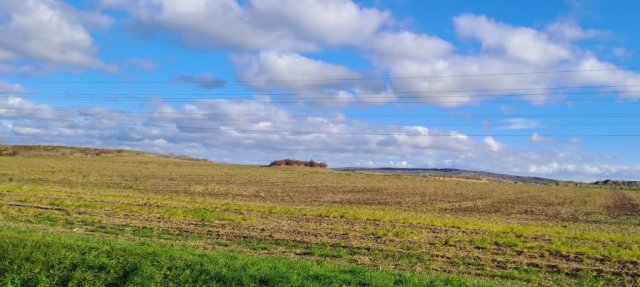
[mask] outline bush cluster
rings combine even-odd
[[[16,149],[11,146],[5,145],[0,145],[0,156],[17,156],[21,154],[20,150]]]
[[[270,167],[279,166],[301,166],[319,168],[327,168],[328,166],[326,163],[322,162],[317,162],[312,160],[308,161],[303,161],[291,159],[284,159],[282,160],[278,160],[274,161],[269,164]]]

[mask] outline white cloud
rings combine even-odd
[[[533,133],[531,137],[530,136],[530,141],[533,142],[541,142],[545,140],[545,137],[544,137],[537,133]]]
[[[0,126],[7,142],[34,141],[29,136],[40,130],[48,132],[37,134],[37,142],[82,145],[120,146],[148,149],[142,143],[169,151],[171,147],[180,147],[195,143],[211,152],[206,157],[219,158],[229,150],[237,154],[235,160],[242,162],[250,159],[249,154],[265,151],[262,160],[267,161],[278,155],[290,153],[331,155],[344,153],[354,155],[341,164],[346,164],[358,157],[374,159],[379,163],[387,161],[387,157],[404,157],[409,153],[419,157],[435,153],[467,152],[482,147],[479,143],[456,131],[434,132],[423,126],[382,126],[357,121],[345,120],[342,115],[298,117],[277,106],[267,102],[251,101],[241,102],[222,100],[207,100],[184,105],[178,108],[165,105],[157,106],[152,113],[142,115],[126,114],[99,109],[89,109],[75,112],[57,111],[47,106],[37,105],[16,96],[0,100],[0,114],[6,121]],[[396,160],[400,165],[404,159]]]
[[[285,1],[279,0],[251,0],[257,15],[264,16],[268,21],[276,19],[289,27],[295,35],[301,38],[327,44],[331,46],[355,45],[366,39],[377,31],[389,19],[390,13],[371,8],[361,8],[350,0],[289,0]]]
[[[503,121],[498,125],[496,126],[500,129],[512,129],[510,130],[528,129],[537,128],[542,126],[540,122],[536,120],[521,118],[511,118],[513,119],[508,119]]]
[[[552,137],[542,135],[537,132],[532,134],[529,138],[529,143],[532,144],[539,143],[543,143],[547,145],[551,145],[555,143],[556,143],[556,139]],[[567,143],[567,147],[570,149],[574,149],[578,146],[579,142],[575,142],[576,138],[572,139]]]
[[[8,83],[1,81],[0,82],[0,95],[5,94],[12,94],[24,92],[24,88],[20,85],[18,84]]]
[[[179,82],[191,84],[204,89],[210,90],[224,87],[226,85],[226,81],[217,78],[207,73],[201,73],[203,74],[188,75],[184,75],[174,78],[174,81]]]
[[[489,136],[486,136],[483,141],[490,151],[495,152],[497,152],[503,149],[504,147],[504,146],[496,141],[493,137]]]
[[[104,63],[95,57],[97,48],[91,36],[84,25],[105,26],[109,24],[109,19],[103,16],[79,11],[66,3],[50,0],[26,0],[22,1],[0,1],[0,35],[0,60],[15,66],[10,71],[21,71],[20,66],[25,66],[20,60],[34,61],[43,65],[46,69],[51,70],[63,68],[88,68],[106,71],[114,71],[115,67]]]
[[[629,174],[640,173],[640,167],[608,165],[608,164],[597,166],[590,164],[558,163],[554,161],[550,163],[538,165],[534,164],[530,165],[528,169],[529,173],[546,176],[563,172],[578,174],[583,174],[590,177],[590,180],[601,179],[607,178],[622,173]]]
[[[215,100],[200,101],[176,107],[158,103],[145,114],[131,114],[101,109],[85,109],[81,111],[59,111],[44,105],[37,105],[27,100],[13,96],[0,98],[0,132],[7,143],[32,143],[114,147],[176,153],[227,161],[264,164],[281,157],[293,157],[326,161],[332,166],[387,166],[391,162],[398,166],[420,167],[449,167],[454,165],[458,168],[530,175],[548,176],[565,179],[593,180],[603,177],[637,179],[640,175],[640,167],[615,163],[615,159],[584,155],[578,147],[579,143],[571,139],[564,149],[556,150],[551,147],[543,149],[512,149],[490,136],[477,139],[454,130],[437,131],[424,126],[383,126],[349,119],[340,114],[323,116],[300,116],[268,102]]]
[[[309,58],[296,53],[264,51],[257,54],[249,54],[237,55],[232,58],[236,71],[236,77],[246,85],[259,91],[268,92],[279,88],[287,90],[303,102],[315,103],[325,105],[342,105],[358,101],[368,103],[384,103],[395,99],[394,93],[379,80],[359,80],[367,76],[343,66]]]
[[[579,26],[576,22],[572,21],[559,21],[550,24],[546,27],[546,31],[552,36],[557,39],[565,41],[572,41],[588,39],[594,38],[605,35],[605,32],[592,29],[586,29],[586,30]]]
[[[457,33],[461,36],[479,40],[486,51],[502,53],[510,58],[532,65],[543,66],[556,62],[564,60],[570,60],[572,56],[571,50],[565,45],[553,41],[545,34],[531,28],[523,27],[515,27],[497,22],[484,16],[468,14],[453,18]]]
[[[28,127],[14,127],[13,130],[16,134],[21,135],[37,135],[43,132],[42,131],[42,130],[36,128]]]
[[[401,31],[396,33],[384,32],[378,34],[370,39],[365,47],[373,52],[374,61],[383,62],[394,61],[392,62],[403,61],[428,60],[447,55],[453,51],[453,46],[449,43],[437,37],[431,36],[424,34],[418,34],[406,31]]]
[[[248,54],[235,56],[232,61],[236,67],[237,78],[241,81],[247,81],[247,85],[257,89],[266,90],[272,89],[278,87],[283,87],[294,90],[300,90],[334,88],[338,89],[351,86],[347,83],[338,79],[357,79],[363,76],[361,74],[346,67],[341,65],[332,64],[321,61],[308,58],[296,53],[268,52],[261,52],[255,55]],[[334,81],[325,79],[335,79]]]
[[[212,47],[228,47],[251,51],[258,50],[299,51],[317,51],[323,46],[354,45],[364,40],[374,33],[389,20],[390,16],[388,12],[370,8],[362,8],[348,0],[288,0],[284,1],[266,0],[253,0],[244,5],[232,0],[218,0],[214,1],[194,0],[175,1],[169,0],[102,0],[101,6],[108,8],[125,10],[132,15],[134,27],[144,33],[155,33],[164,29],[177,33],[184,43]]]
[[[399,97],[392,89],[389,85],[383,88],[383,84],[374,83],[370,82],[368,87],[364,85],[357,86],[353,88],[353,91],[357,100],[362,103],[369,104],[382,104],[396,101]]]
[[[0,96],[0,116],[4,119],[19,119],[22,117],[36,117],[40,116],[43,117],[52,116],[54,113],[54,109],[48,106],[44,105],[39,105],[32,102],[24,99],[20,97],[11,95],[7,96]]]
[[[375,63],[389,71],[393,90],[414,92],[403,97],[417,102],[445,106],[457,106],[507,95],[522,95],[522,98],[536,104],[543,104],[551,97],[552,89],[556,87],[577,86],[616,86],[609,90],[621,92],[621,98],[636,99],[640,97],[630,85],[640,85],[640,74],[621,69],[615,65],[598,59],[594,53],[570,42],[579,38],[591,37],[598,33],[591,30],[585,30],[574,24],[556,23],[546,30],[538,30],[528,27],[514,26],[498,22],[485,16],[468,14],[453,18],[456,31],[461,37],[477,41],[481,44],[482,50],[475,52],[455,53],[444,41],[434,36],[422,35],[423,41],[410,41],[402,38],[412,39],[419,36],[405,32],[403,37],[396,36],[398,43],[406,44],[404,48],[390,49],[384,40],[380,42],[378,51],[371,56]],[[544,71],[566,71],[569,70],[591,70],[584,72],[558,73],[544,73]],[[412,51],[425,51],[419,56],[415,56]],[[554,100],[563,96],[553,95]],[[394,38],[387,35],[380,38]]]
[[[593,52],[576,45],[572,41],[600,36],[603,32],[583,28],[571,21],[557,21],[542,29],[505,24],[481,15],[466,14],[453,18],[456,33],[462,38],[479,42],[482,50],[474,52],[456,52],[454,45],[437,36],[397,29],[392,31],[394,20],[389,12],[362,6],[348,0],[315,1],[311,0],[255,0],[244,2],[229,0],[206,1],[202,0],[173,1],[169,0],[101,0],[101,7],[126,11],[131,17],[131,25],[139,32],[206,48],[232,48],[235,55],[233,61],[238,78],[254,89],[270,89],[283,88],[296,93],[324,93],[330,99],[338,99],[348,91],[356,99],[339,103],[384,103],[399,99],[452,107],[508,95],[521,94],[524,99],[540,105],[545,104],[552,88],[562,86],[612,85],[619,86],[640,83],[640,75],[629,71],[572,73],[560,74],[546,73],[516,74],[522,72],[615,68],[616,66],[599,60]],[[357,49],[379,69],[369,74],[354,71],[348,67],[312,59],[304,52],[320,52],[326,49],[349,47]],[[268,82],[267,79],[332,79],[362,77],[379,77],[386,72],[392,77],[391,83],[362,81],[306,81]],[[620,86],[613,90],[623,92],[625,97],[633,99],[640,95]],[[495,76],[460,76],[458,75],[499,74],[499,82]],[[513,91],[524,88],[540,90]],[[403,95],[395,91],[412,91]]]

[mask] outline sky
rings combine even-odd
[[[0,141],[10,144],[49,144],[132,149],[186,155],[224,163],[265,164],[283,157],[327,162],[330,167],[457,168],[569,180],[592,181],[610,178],[640,180],[640,102],[640,43],[637,1],[485,1],[217,0],[98,0],[92,1],[0,0]]]

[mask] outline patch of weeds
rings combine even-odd
[[[52,225],[58,225],[62,220],[62,218],[53,214],[47,213],[42,213],[44,214],[40,214],[36,215],[35,220],[34,218],[35,223],[41,224]]]
[[[488,249],[491,245],[491,241],[489,237],[485,235],[471,239],[472,244],[474,244],[477,248],[484,249]]]
[[[516,269],[517,272],[523,276],[531,278],[532,280],[539,276],[540,270],[539,268],[531,267],[523,267],[525,268],[520,268]]]
[[[220,221],[232,223],[237,224],[245,221],[244,216],[228,213],[223,212],[216,210],[212,210],[201,208],[196,208],[198,209],[185,210],[182,215],[186,217],[191,218],[203,222],[211,222]]]
[[[420,248],[419,244],[408,242],[402,242],[400,245],[400,249],[407,251],[415,251],[419,249]]]
[[[248,244],[245,246],[252,250],[259,251],[265,251],[272,250],[274,247],[274,245],[269,243],[257,241],[253,241]]]
[[[414,235],[414,232],[408,229],[404,228],[391,228],[387,229],[377,229],[373,230],[372,235],[377,238],[395,237],[396,238],[408,238]]]
[[[372,235],[377,238],[383,238],[387,235],[386,234],[385,230],[378,229],[374,229],[376,230],[373,230]]]
[[[454,246],[456,242],[456,241],[453,236],[447,235],[446,234],[443,238],[442,243],[444,246]]]
[[[461,258],[463,259],[458,259],[454,260],[454,263],[457,265],[462,267],[467,266],[474,267],[477,269],[483,270],[486,269],[487,265],[486,263],[477,260],[471,259]]]
[[[150,238],[156,238],[158,235],[157,231],[153,229],[149,228],[136,228],[131,231],[133,235],[137,237]]]
[[[520,247],[522,243],[517,239],[516,238],[508,237],[506,238],[500,238],[494,239],[494,245],[502,247],[513,248],[515,248]]]

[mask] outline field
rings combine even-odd
[[[640,285],[640,191],[567,186],[502,183],[408,175],[386,175],[336,171],[299,167],[270,167],[231,165],[125,151],[39,147],[22,147],[3,150],[0,159],[0,286],[110,285],[153,286],[163,285],[184,286],[216,285],[223,286],[388,286],[399,285],[422,286],[625,286]]]

